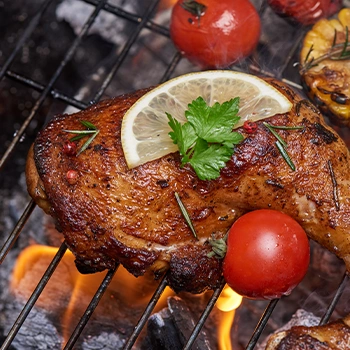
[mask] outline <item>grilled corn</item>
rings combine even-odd
[[[305,36],[300,56],[301,67],[300,72],[304,87],[309,97],[322,111],[330,116],[338,124],[350,126],[350,45],[349,41],[350,21],[350,9],[344,8],[338,14],[338,18],[329,20],[325,19],[319,20]]]

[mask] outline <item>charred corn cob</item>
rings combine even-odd
[[[350,26],[350,9],[344,8],[338,14],[338,19],[320,19],[305,36],[300,56],[301,67],[300,72],[304,86],[309,97],[322,111],[330,116],[336,122],[340,124],[350,126],[350,42],[349,38]]]

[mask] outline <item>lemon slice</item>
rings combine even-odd
[[[186,74],[170,80],[160,85],[143,96],[128,110],[122,121],[121,136],[122,146],[128,167],[132,168],[178,150],[168,134],[172,130],[169,126],[166,112],[170,114],[181,123],[186,123],[185,111],[191,102],[201,96],[210,106],[217,102],[222,103],[236,97],[240,97],[240,108],[238,114],[241,118],[236,127],[242,126],[245,120],[255,121],[290,111],[292,104],[283,94],[263,80],[255,76],[243,73],[231,71],[217,70],[213,71],[206,71]]]

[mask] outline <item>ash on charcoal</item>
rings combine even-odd
[[[130,46],[130,52],[107,88],[103,98],[119,95],[158,84],[176,51],[168,36],[156,33],[144,28],[134,43]],[[139,22],[128,21],[102,10],[89,32],[89,36],[96,35],[100,40],[110,44],[111,49],[87,75],[88,79],[82,88],[77,91],[76,98],[87,101],[92,99],[94,93],[102,83],[114,65],[118,56],[125,47],[128,40],[134,32]],[[68,23],[76,34],[80,31],[82,26],[91,12],[91,5],[75,0],[63,1],[57,8],[56,15],[60,22]],[[141,17],[150,4],[138,1],[131,1],[115,0],[108,3],[130,13]],[[167,28],[170,16],[170,10],[161,8],[154,15],[151,19]],[[187,66],[187,70],[180,70],[179,74],[192,70]],[[64,112],[71,113],[77,111],[70,108]],[[100,49],[91,45],[90,50]]]
[[[116,16],[105,11],[102,11],[98,16],[96,20],[90,29],[89,34],[98,34],[105,40],[113,43],[119,46],[125,43],[125,42],[131,34],[134,26],[129,24],[130,22],[120,20],[116,20]],[[87,19],[96,7],[78,0],[65,0],[57,7],[56,14],[58,20],[67,22],[71,25],[76,35],[80,32]],[[142,13],[148,6],[143,2],[137,1],[113,0],[108,2],[111,5],[119,7],[123,7],[123,11],[125,11],[136,14]]]
[[[120,338],[120,335],[113,333],[102,332],[102,333],[97,336],[91,337],[87,337],[87,339],[84,339],[82,345],[82,350],[113,350],[122,349],[123,345],[125,344],[125,340]]]
[[[45,311],[34,308],[29,314],[12,343],[12,346],[17,350],[58,350],[62,348],[62,336],[60,336],[56,326],[54,325]],[[9,300],[6,304],[4,309],[1,314],[6,319],[6,323],[3,323],[4,320],[0,320],[3,327],[5,335],[10,331],[10,327],[15,321],[18,315],[21,311],[24,305],[17,300],[10,302]]]

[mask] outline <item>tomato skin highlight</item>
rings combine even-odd
[[[273,299],[289,294],[295,286],[301,282],[307,272],[310,259],[310,250],[308,238],[302,227],[291,217],[281,212],[267,209],[262,209],[247,213],[241,217],[232,225],[227,238],[227,252],[223,264],[223,275],[228,285],[235,291],[243,296],[254,299]]]
[[[179,0],[174,6],[171,17],[170,26],[170,33],[173,43],[184,56],[193,63],[203,68],[222,68],[227,67],[237,61],[250,55],[258,44],[261,28],[260,18],[254,6],[247,0],[198,0],[199,3],[203,4],[206,8],[202,16],[198,17],[181,7],[186,0]]]
[[[268,0],[268,3],[273,10],[279,15],[286,18],[295,23],[303,25],[310,25],[316,23],[320,19],[329,17],[337,12],[341,9],[342,5],[342,0],[292,0],[294,1],[286,0]]]

